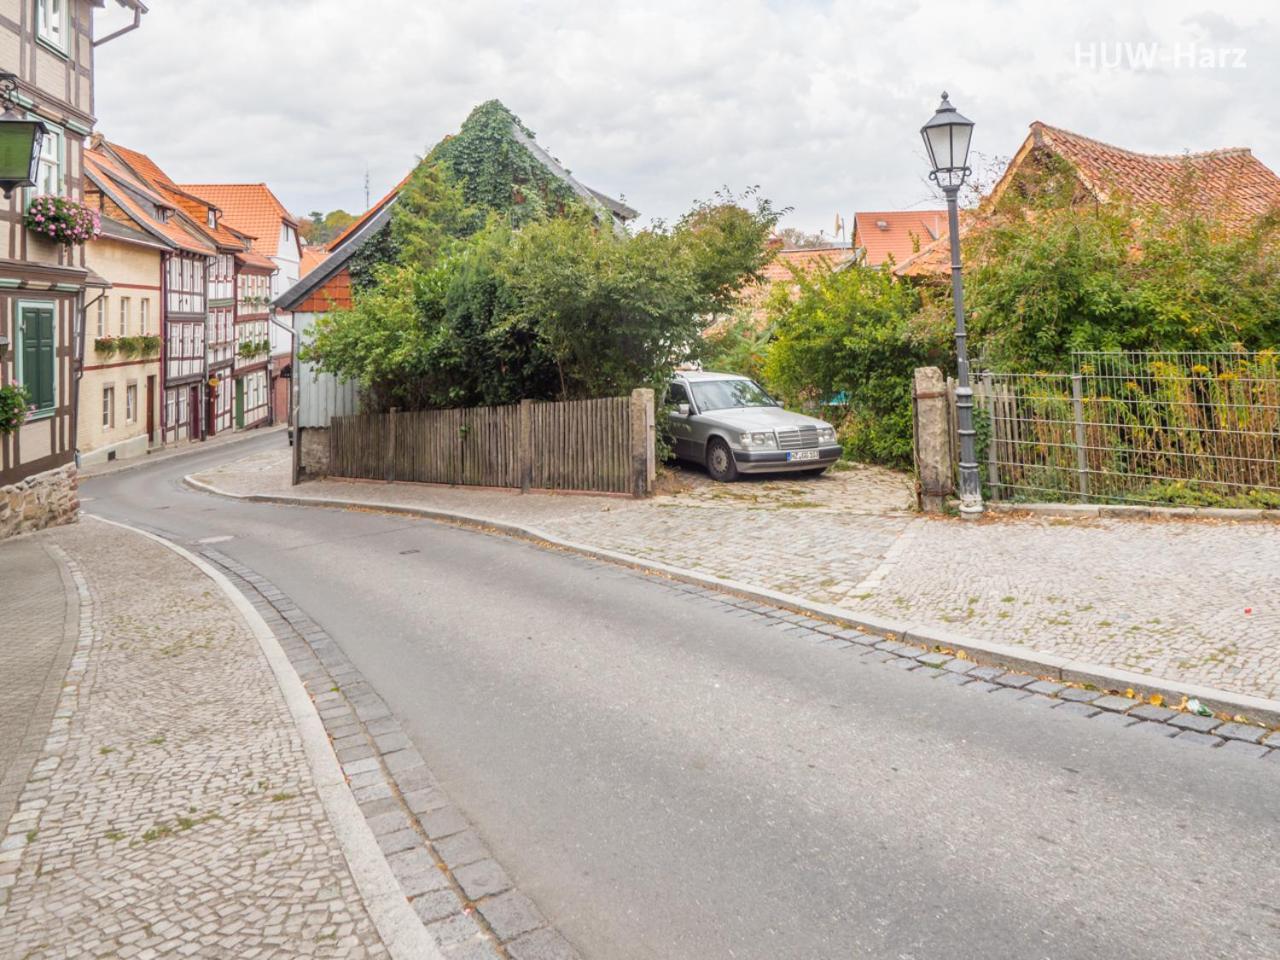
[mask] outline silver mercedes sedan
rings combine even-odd
[[[821,473],[842,456],[833,426],[821,420],[785,410],[756,383],[748,378],[724,373],[681,371],[674,376],[669,387],[668,402],[672,405],[669,420],[677,458],[703,464],[713,479],[723,482],[734,481],[740,473],[787,472]]]

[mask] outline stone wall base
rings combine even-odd
[[[78,474],[76,466],[72,463],[56,469],[33,475],[11,485],[0,487],[0,539],[15,535],[75,521],[79,510],[78,487]]]
[[[330,466],[329,459],[329,428],[305,427],[299,430],[297,441],[300,445],[300,476],[312,479],[328,475]]]

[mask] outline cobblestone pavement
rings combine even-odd
[[[46,537],[26,536],[0,542],[0,578],[5,595],[4,630],[0,632],[0,827],[7,823],[29,774],[40,753],[61,689],[63,676],[77,634],[78,602],[70,602],[60,561],[50,551]]]
[[[905,477],[872,468],[833,472],[821,478],[757,480],[730,486],[715,485],[691,471],[681,471],[676,491],[642,501],[594,497],[515,494],[501,491],[333,480],[289,487],[287,452],[269,451],[201,473],[198,478],[231,493],[295,494],[414,505],[527,524],[559,537],[867,613],[1163,678],[1267,697],[1280,697],[1280,531],[1275,524],[1207,520],[1061,519],[992,515],[975,525],[949,518],[922,518],[908,513],[910,487]]]
[[[0,845],[0,955],[7,958],[84,957],[148,960],[161,956],[371,958],[388,956],[360,900],[316,790],[298,733],[262,652],[235,610],[211,582],[160,545],[104,524],[87,522],[39,534],[68,555],[80,602],[79,635],[50,733]]]

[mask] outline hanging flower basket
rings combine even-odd
[[[29,398],[24,387],[14,384],[7,384],[0,387],[0,435],[8,434],[17,430],[25,421],[28,410]]]
[[[71,245],[80,245],[101,236],[101,221],[98,212],[72,199],[56,196],[38,196],[31,201],[25,216],[25,223],[28,229],[57,243]]]

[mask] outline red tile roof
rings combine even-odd
[[[899,264],[947,233],[947,216],[945,210],[919,210],[914,211],[883,211],[859,212],[855,213],[853,246],[864,251],[864,262],[871,266],[882,266],[891,256],[895,264]]]
[[[980,228],[988,212],[999,201],[1033,151],[1046,150],[1070,162],[1084,190],[1101,202],[1126,202],[1141,206],[1170,206],[1185,197],[1196,211],[1232,226],[1241,226],[1280,207],[1280,177],[1254,157],[1248,148],[1230,148],[1174,155],[1142,154],[1035,121],[1027,137],[991,193],[976,210],[961,212],[961,234]],[[898,276],[940,275],[949,270],[949,242],[945,235],[894,269]]]
[[[216,252],[213,244],[200,232],[192,229],[184,219],[176,213],[163,222],[128,192],[130,188],[145,196],[153,202],[159,201],[158,206],[171,206],[134,173],[118,165],[98,146],[84,152],[85,168],[92,181],[139,226],[151,233],[186,251],[210,255]]]
[[[328,248],[321,245],[309,245],[303,247],[300,263],[300,277],[306,275],[321,263],[329,254]]]
[[[1134,152],[1036,121],[1032,124],[1029,139],[1035,147],[1045,148],[1070,161],[1084,186],[1101,201],[1124,200],[1141,205],[1167,205],[1175,202],[1184,191],[1198,210],[1228,222],[1247,222],[1280,206],[1280,178],[1254,157],[1248,148],[1231,148],[1175,155],[1154,155]]]
[[[253,249],[268,256],[277,256],[282,222],[297,230],[298,223],[265,183],[251,184],[184,184],[181,189],[203,199],[218,208],[228,224],[256,239]]]

